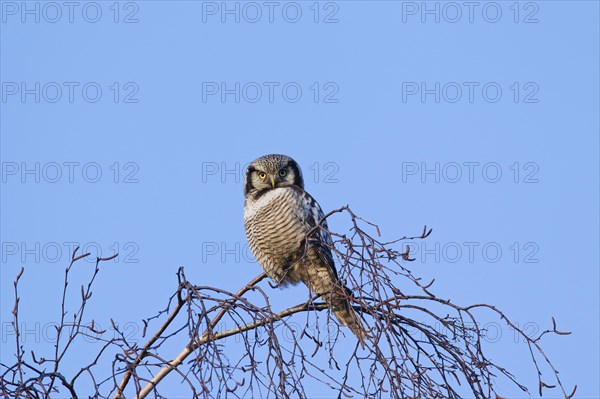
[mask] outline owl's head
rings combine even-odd
[[[246,172],[244,186],[246,195],[256,190],[271,189],[281,187],[296,186],[300,188],[304,188],[304,184],[300,168],[296,162],[291,158],[285,155],[275,154],[270,154],[261,157],[253,161],[249,166]]]

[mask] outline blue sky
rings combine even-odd
[[[96,321],[108,327],[110,316],[141,337],[140,320],[163,308],[176,286],[175,272],[181,265],[192,282],[235,290],[261,271],[247,251],[242,222],[244,165],[267,152],[293,156],[303,168],[307,189],[327,211],[348,203],[356,213],[378,224],[387,239],[420,233],[425,223],[435,230],[429,240],[413,244],[417,260],[411,266],[416,274],[436,278],[437,293],[461,304],[491,302],[520,324],[541,332],[555,316],[559,328],[573,332],[572,336],[548,338],[544,346],[568,386],[578,384],[578,398],[599,398],[599,159],[598,3],[593,1],[475,2],[472,8],[461,3],[375,1],[309,2],[239,3],[177,1],[78,2],[70,8],[61,3],[1,1],[1,234],[2,250],[1,283],[2,363],[13,359],[14,344],[10,325],[13,302],[12,282],[21,266],[25,267],[21,290],[21,311],[31,349],[48,347],[47,326],[56,321],[63,274],[73,242],[106,256],[118,250],[120,257],[102,267],[90,310]],[[536,392],[535,370],[522,357],[528,350],[502,325],[499,340],[488,345],[489,352]],[[301,302],[307,292],[299,287],[272,295],[284,304]],[[515,388],[507,387],[506,397],[522,396]],[[179,387],[173,379],[170,389],[177,395]]]

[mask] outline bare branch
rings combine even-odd
[[[350,289],[347,299],[360,316],[368,333],[364,350],[353,335],[333,318],[326,302],[307,292],[307,301],[286,309],[275,309],[270,299],[273,294],[262,273],[234,293],[219,287],[193,285],[188,281],[182,267],[177,273],[177,288],[162,311],[143,321],[143,336],[154,329],[144,345],[138,346],[112,321],[113,336],[105,338],[105,332],[93,320],[86,324],[84,315],[101,262],[112,258],[98,259],[91,275],[74,297],[69,289],[71,268],[88,254],[77,256],[75,251],[65,273],[60,313],[52,354],[45,357],[31,350],[31,361],[25,358],[26,351],[20,339],[18,283],[23,274],[22,268],[14,282],[13,324],[15,332],[15,365],[1,364],[0,393],[7,397],[46,398],[57,392],[75,397],[80,378],[89,378],[96,390],[91,396],[101,398],[147,397],[151,393],[158,397],[166,384],[161,384],[165,378],[179,378],[190,397],[311,397],[309,380],[340,397],[449,398],[471,397],[480,398],[503,397],[497,390],[497,381],[504,378],[524,392],[530,392],[512,373],[488,357],[485,340],[487,332],[479,320],[481,312],[490,313],[516,332],[525,343],[538,377],[537,389],[540,395],[549,389],[560,389],[565,398],[574,397],[576,385],[570,393],[565,390],[557,370],[541,346],[542,337],[551,334],[561,336],[571,334],[558,329],[553,317],[551,327],[532,337],[493,305],[477,304],[463,306],[435,294],[435,279],[426,282],[414,275],[407,266],[413,259],[406,241],[425,239],[433,232],[425,226],[421,234],[388,241],[379,241],[383,231],[378,226],[356,216],[347,205],[328,213],[307,235],[306,239],[319,230],[327,218],[343,216],[352,223],[346,234],[324,231],[332,237],[331,249],[337,261],[340,279]],[[64,359],[77,340],[84,337],[90,339],[98,346],[94,357],[81,365],[69,381],[64,372]],[[165,352],[174,344],[184,347],[170,361]]]

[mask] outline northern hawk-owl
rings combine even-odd
[[[303,178],[299,166],[293,159],[285,155],[271,154],[256,159],[249,166],[246,172],[244,184],[245,199],[244,210],[244,222],[247,239],[252,252],[260,265],[271,279],[280,286],[302,282],[313,292],[324,299],[340,322],[351,329],[364,348],[365,330],[357,314],[348,302],[349,292],[339,280],[331,251],[332,239],[328,232],[320,228],[315,230],[307,240],[307,235],[319,222],[324,216],[322,209],[312,196],[305,192]],[[327,231],[327,224],[324,220],[321,226]]]

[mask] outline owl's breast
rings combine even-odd
[[[301,244],[310,228],[306,222],[305,211],[301,196],[292,188],[287,187],[274,189],[268,191],[256,199],[247,198],[244,211],[244,221],[247,239],[250,247],[259,264],[272,279],[279,283],[286,282],[286,272],[300,248]]]

